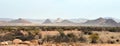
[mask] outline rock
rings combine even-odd
[[[24,41],[24,43],[28,44],[32,43],[29,41]]]
[[[39,39],[40,38],[39,35],[35,35],[34,39]]]
[[[8,45],[8,42],[1,42],[0,45]]]
[[[23,45],[28,45],[28,46],[33,44],[29,41],[26,41],[19,43]]]
[[[38,42],[40,45],[44,43],[43,42],[42,39],[38,39]]]
[[[38,45],[38,40],[31,40],[31,43],[35,45]]]
[[[73,45],[68,45],[71,46]]]
[[[12,44],[14,43],[11,41],[6,41],[9,45]]]
[[[22,40],[18,39],[14,39],[13,42],[14,44],[18,44],[22,42]]]
[[[52,44],[52,46],[57,46],[54,44]]]

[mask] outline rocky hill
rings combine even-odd
[[[98,25],[103,26],[117,26],[118,23],[114,20],[112,19],[107,19],[103,18],[99,18],[94,20],[89,20],[83,24],[91,25],[95,25],[94,26]]]
[[[64,20],[60,22],[63,23],[74,23],[68,20]]]
[[[9,21],[9,23],[33,23],[24,19],[20,18],[18,19]]]
[[[52,23],[50,19],[46,19],[43,23],[43,24],[47,24]]]

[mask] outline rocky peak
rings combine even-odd
[[[43,23],[44,24],[48,23],[52,23],[50,19],[46,19]]]

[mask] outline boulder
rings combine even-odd
[[[0,45],[8,45],[8,42],[0,42]]]
[[[13,42],[13,44],[18,44],[22,42],[22,40],[18,39],[14,39]]]
[[[38,45],[38,40],[31,40],[31,43],[35,45]]]

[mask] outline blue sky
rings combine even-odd
[[[63,18],[67,19],[74,18],[83,18],[94,19],[100,17],[107,17],[120,18],[120,0],[0,0],[0,18],[26,18],[37,19],[52,18],[52,19],[57,18]]]

